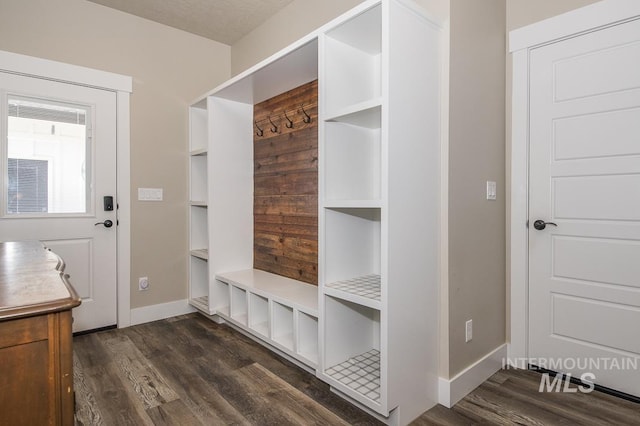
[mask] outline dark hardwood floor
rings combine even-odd
[[[227,326],[216,324],[197,314],[192,314],[123,329],[106,331],[74,337],[74,379],[76,394],[76,425],[371,425],[380,424],[373,418],[330,392],[328,386],[311,375]],[[530,371],[500,371],[451,409],[437,406],[412,423],[417,426],[428,425],[520,424],[525,425],[640,425],[640,405],[595,392],[588,394],[538,393],[539,375]]]

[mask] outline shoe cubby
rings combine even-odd
[[[297,342],[296,346],[298,354],[312,363],[312,364],[317,365],[318,361],[318,318],[298,310],[297,327]]]
[[[231,302],[230,306],[231,310],[230,314],[230,318],[240,324],[246,327],[248,323],[248,311],[247,292],[243,289],[235,286],[231,286]]]
[[[259,334],[265,337],[269,337],[269,303],[268,299],[259,295],[250,292],[249,297],[249,328]]]
[[[375,128],[364,127],[342,122],[326,122],[325,127],[325,141],[324,145],[325,165],[325,201],[339,206],[341,201],[347,200],[372,201],[380,199],[381,175],[381,135],[379,126]]]
[[[380,365],[380,311],[365,306],[329,296],[325,296],[325,316],[326,338],[324,351],[325,361],[324,375],[330,379],[333,386],[357,399],[365,398],[370,402],[379,403],[380,397],[381,370]]]
[[[208,127],[208,116],[206,106],[206,99],[197,104],[190,106],[189,111],[190,151],[192,155],[197,155],[205,153],[207,151]]]
[[[328,116],[338,114],[342,111],[361,104],[365,105],[381,96],[381,57],[382,47],[381,24],[381,6],[377,6],[366,11],[326,33],[324,55],[325,53],[324,65],[326,84],[326,106]]]
[[[208,248],[207,208],[202,206],[190,206],[190,250],[199,250]]]
[[[292,351],[294,350],[293,325],[293,309],[290,307],[274,301],[272,304],[272,340],[288,350]]]
[[[230,285],[220,280],[214,279],[210,289],[211,301],[211,309],[216,313],[224,317],[230,317]]]

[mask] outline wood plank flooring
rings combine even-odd
[[[74,337],[74,379],[76,395],[76,425],[376,425],[381,423],[330,392],[327,385],[243,335],[224,325],[215,324],[197,313],[118,330],[112,330]],[[487,424],[512,425],[640,425],[640,405],[596,392],[589,394],[538,393],[540,377],[537,373],[510,370],[498,372],[450,410],[438,405],[415,421],[412,425],[464,425]]]

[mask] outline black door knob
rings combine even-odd
[[[546,222],[543,220],[536,220],[533,225],[536,230],[544,230],[548,224],[549,225],[556,226],[557,228],[557,224],[552,222]]]
[[[101,225],[102,225],[107,228],[109,228],[113,226],[113,222],[110,220],[106,220],[103,222],[99,222],[94,224],[94,226]]]

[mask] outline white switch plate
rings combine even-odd
[[[468,342],[472,340],[473,334],[473,325],[472,320],[468,320],[465,324],[465,342]]]
[[[487,181],[486,184],[486,199],[489,200],[496,200],[497,191],[496,182],[492,181]]]
[[[138,201],[163,201],[163,188],[138,188]]]

